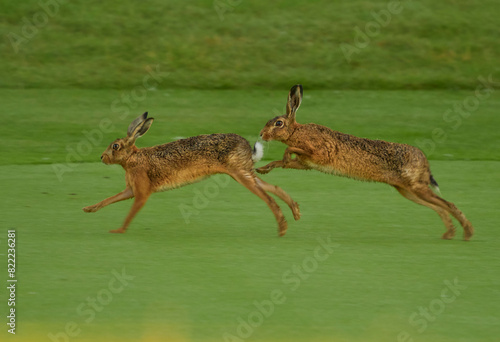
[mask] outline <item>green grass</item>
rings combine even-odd
[[[26,0],[22,2],[3,1],[0,5],[0,30],[3,38],[0,44],[0,88],[131,88],[141,83],[144,76],[158,65],[160,71],[170,75],[169,80],[156,85],[161,88],[244,89],[262,87],[278,89],[287,88],[298,81],[316,89],[438,89],[475,88],[478,75],[499,77],[498,58],[500,51],[497,20],[500,7],[499,1],[489,0],[476,3],[468,1],[402,1],[399,13],[393,13],[384,25],[377,30],[373,13],[387,12],[389,1],[296,1],[253,1],[207,0],[194,2],[153,0],[143,3],[132,1],[67,1],[47,16],[37,0]],[[342,43],[361,48],[348,61],[341,49]],[[366,44],[356,33],[356,28],[371,36]],[[227,10],[221,17],[216,9],[223,5]],[[38,19],[39,25],[31,26]]]
[[[407,332],[415,341],[495,341],[500,331],[497,320],[500,274],[498,215],[499,161],[498,148],[498,94],[493,94],[454,131],[442,118],[442,113],[474,92],[425,91],[357,92],[306,91],[298,117],[299,122],[316,122],[356,135],[414,144],[415,139],[428,137],[434,128],[442,128],[450,135],[430,156],[432,169],[445,198],[455,203],[477,227],[472,242],[461,242],[461,230],[453,242],[438,239],[445,229],[436,213],[403,199],[394,189],[382,184],[358,182],[315,172],[276,170],[262,178],[283,188],[301,204],[302,219],[295,223],[287,206],[279,202],[290,223],[286,237],[278,238],[274,217],[262,201],[232,180],[186,221],[178,206],[192,206],[200,192],[210,191],[213,179],[168,192],[153,195],[125,235],[108,234],[108,230],[118,228],[129,209],[131,201],[114,204],[93,215],[80,210],[124,189],[124,170],[96,162],[109,141],[121,136],[131,120],[145,108],[157,119],[151,129],[138,143],[141,147],[159,144],[177,137],[216,132],[236,132],[254,141],[262,125],[283,108],[287,91],[210,91],[178,90],[152,92],[123,119],[109,105],[123,93],[116,91],[46,90],[1,90],[3,109],[0,179],[2,186],[1,244],[6,258],[6,230],[17,230],[17,337],[7,335],[5,325],[0,335],[7,341],[49,341],[47,334],[61,332],[73,321],[80,333],[69,341],[222,341],[225,333],[236,335],[240,319],[246,320],[255,309],[254,302],[269,301],[272,291],[281,291],[284,300],[244,341],[397,341],[399,334]],[[76,148],[85,137],[81,131],[96,129],[103,118],[109,118],[115,127],[103,137],[79,163],[66,165],[72,169],[58,179],[52,165],[65,162],[67,146]],[[78,314],[77,308],[88,299],[106,295],[110,280],[123,269],[134,278],[97,311],[84,306],[85,314]],[[314,264],[313,258],[322,238],[336,244],[327,258]],[[263,163],[281,155],[285,145],[270,143]],[[462,288],[454,301],[451,292],[444,293],[445,282],[457,279]],[[442,311],[428,320],[413,316],[422,307]],[[293,272],[297,266],[311,268],[300,282]]]
[[[118,203],[92,215],[83,213],[79,208],[98,201],[123,189],[123,178],[120,170],[95,163],[82,165],[62,183],[57,182],[49,165],[2,166],[0,170],[3,186],[2,209],[2,227],[17,230],[18,286],[18,336],[22,338],[34,334],[39,338],[63,330],[67,322],[74,321],[82,330],[78,337],[84,340],[104,340],[103,336],[113,336],[114,340],[148,340],[145,336],[178,336],[181,341],[217,341],[226,332],[235,334],[239,317],[246,318],[254,309],[253,302],[268,300],[273,289],[282,291],[287,299],[251,336],[254,341],[344,341],[393,341],[401,331],[408,331],[416,340],[437,341],[494,341],[498,333],[497,314],[499,248],[496,210],[499,180],[490,176],[499,168],[499,162],[434,162],[434,172],[439,175],[444,196],[458,205],[476,226],[477,234],[469,244],[460,240],[444,241],[438,238],[444,230],[438,216],[429,210],[406,201],[390,188],[379,184],[362,183],[312,172],[275,172],[264,179],[282,186],[301,203],[303,217],[300,222],[291,222],[286,238],[277,238],[274,219],[264,203],[233,181],[186,223],[179,210],[179,204],[192,205],[196,189],[203,192],[209,181],[167,193],[154,195],[124,236],[110,235],[107,230],[120,226],[131,202]],[[441,298],[444,282],[456,279],[466,288],[421,335],[408,321],[413,313]],[[102,309],[89,324],[85,323],[87,316],[76,313],[78,306],[108,287],[113,270],[123,270],[135,278]],[[329,238],[337,244],[331,255],[301,282],[284,282],[283,276],[312,257],[319,240]],[[289,210],[282,205],[285,215],[292,221]]]

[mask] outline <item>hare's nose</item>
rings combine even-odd
[[[102,160],[104,156],[105,155],[101,155],[100,159],[101,157],[101,161]]]

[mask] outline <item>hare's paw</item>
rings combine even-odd
[[[301,215],[299,205],[297,202],[293,202],[292,209],[293,214],[294,218],[296,221],[300,219],[301,217]]]
[[[257,172],[260,174],[265,174],[269,173],[272,169],[273,168],[268,165],[261,167],[256,169],[256,173]]]
[[[123,233],[121,234],[125,233],[125,229],[120,228],[115,230],[111,230],[108,232],[113,233]]]
[[[278,235],[281,237],[285,235],[288,228],[288,225],[286,220],[284,217],[279,221],[278,228]]]
[[[455,235],[455,229],[451,229],[449,230],[445,233],[442,235],[442,239],[449,240],[451,240]]]
[[[261,174],[265,174],[270,172],[272,169],[277,168],[284,167],[283,162],[284,161],[273,161],[266,165],[256,169],[257,172]]]
[[[83,211],[88,213],[93,212],[95,212],[99,210],[99,209],[96,205],[93,205],[89,206],[82,208]]]
[[[464,240],[468,242],[474,233],[474,229],[472,225],[467,225],[464,232]]]

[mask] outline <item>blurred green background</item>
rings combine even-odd
[[[0,116],[1,258],[6,259],[7,229],[17,230],[17,335],[9,334],[2,318],[1,341],[253,341],[278,342],[368,341],[497,342],[499,334],[500,238],[498,227],[500,145],[500,66],[500,1],[272,1],[226,0],[198,1],[116,1],[27,0],[0,2]],[[213,179],[152,197],[123,236],[110,235],[107,230],[119,227],[132,202],[121,202],[90,215],[80,209],[119,192],[124,188],[124,172],[120,167],[102,165],[98,157],[111,141],[124,135],[129,122],[146,110],[156,122],[137,144],[140,148],[205,133],[237,132],[253,143],[267,120],[283,112],[289,87],[297,83],[304,84],[304,99],[296,120],[302,123],[315,122],[349,134],[419,146],[426,154],[445,198],[455,203],[473,223],[477,232],[470,243],[462,243],[460,226],[453,242],[438,239],[445,229],[436,213],[410,202],[385,185],[358,182],[317,172],[276,170],[262,178],[285,189],[301,206],[303,218],[295,223],[288,208],[278,201],[290,223],[286,237],[277,239],[275,219],[263,202],[231,179],[208,198],[207,191],[215,185]],[[246,334],[238,329],[275,290],[281,290],[287,300]],[[124,269],[134,279],[110,299],[104,296],[111,280]],[[282,157],[285,145],[272,141],[265,144],[265,157],[257,166]],[[330,239],[336,246],[327,259],[311,263],[320,242]],[[289,282],[297,267],[313,269],[299,281]],[[7,317],[7,291],[1,290],[0,312]],[[442,291],[454,280],[461,284],[459,294]],[[77,308],[96,297],[99,310],[84,306],[86,314]],[[181,207],[195,208],[187,221]],[[431,312],[427,319],[419,310]]]
[[[4,1],[0,3],[2,41],[1,45],[0,86],[10,88],[124,88],[136,86],[151,67],[158,65],[161,71],[169,73],[168,82],[162,83],[160,88],[233,89],[247,89],[256,87],[287,89],[299,80],[310,89],[475,89],[478,75],[499,74],[498,59],[500,48],[498,17],[500,1],[486,0],[479,2],[448,0],[438,1],[331,1],[325,0],[311,1],[219,0],[189,1],[171,0],[123,1],[115,0],[101,1],[23,0],[22,2]],[[357,52],[350,54],[350,63],[341,49],[348,43]]]

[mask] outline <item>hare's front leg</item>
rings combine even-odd
[[[114,230],[108,231],[111,233],[124,233],[128,227],[130,223],[135,216],[144,205],[147,201],[151,193],[149,190],[145,190],[145,187],[137,187],[135,190],[135,199],[133,204],[121,228]]]
[[[96,204],[82,208],[84,212],[95,212],[101,209],[106,206],[116,202],[128,199],[134,197],[134,194],[131,188],[127,187],[125,190],[100,202]]]
[[[288,147],[285,151],[282,162],[283,163],[282,168],[299,169],[303,169],[306,170],[311,168],[304,164],[303,165],[302,159],[307,159],[308,155],[306,151],[302,149],[293,147]],[[296,154],[296,158],[292,158],[292,154]]]
[[[305,169],[311,169],[308,166],[301,163],[299,157],[307,155],[307,152],[299,148],[292,147],[288,147],[285,151],[282,161],[274,161],[262,167],[256,169],[257,173],[264,174],[269,173],[272,169],[277,168]],[[298,155],[296,159],[292,159],[292,154]]]
[[[269,173],[272,169],[276,168],[283,167],[283,161],[274,161],[266,165],[256,169],[257,172],[261,174],[265,174]]]

